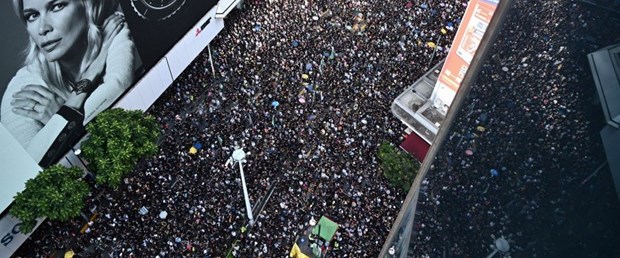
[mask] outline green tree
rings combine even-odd
[[[137,161],[142,157],[156,154],[158,149],[157,141],[160,134],[160,129],[154,117],[150,116],[146,116],[140,111],[130,111],[119,108],[113,108],[105,111],[99,114],[95,120],[87,125],[86,130],[90,135],[88,139],[82,143],[82,149],[85,159],[89,161],[89,169],[95,173],[98,184],[103,184],[112,187],[116,187],[120,185],[121,181],[125,175],[131,172]]]
[[[416,176],[420,167],[420,164],[412,158],[409,154],[397,149],[388,142],[385,141],[379,146],[378,155],[381,162],[381,167],[384,175],[393,186],[404,190],[402,191],[408,191]]]
[[[89,185],[81,179],[84,173],[80,168],[68,168],[61,165],[54,165],[39,173],[35,178],[29,179],[26,183],[25,189],[14,197],[14,203],[10,211],[11,214],[23,222],[19,230],[25,233],[31,232],[35,225],[37,217],[46,217],[51,220],[66,221],[79,216],[84,206],[84,200],[89,193]]]

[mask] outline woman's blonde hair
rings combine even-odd
[[[81,64],[81,74],[91,64],[98,55],[101,49],[102,41],[102,26],[105,19],[114,13],[118,8],[118,0],[73,0],[81,3],[85,10],[88,24],[87,27],[87,47],[86,54]],[[58,61],[48,62],[33,39],[29,37],[29,43],[25,51],[25,60],[24,64],[27,66],[33,64],[38,65],[43,72],[42,77],[49,85],[47,86],[60,88],[65,87],[66,83]],[[16,14],[25,25],[26,20],[23,14],[23,0],[13,0],[13,7]]]

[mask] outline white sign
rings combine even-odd
[[[15,218],[9,214],[0,219],[0,257],[10,257],[27,239],[32,233],[24,234],[20,231],[19,226],[21,225],[21,221]],[[44,219],[39,219],[37,224],[33,231],[42,223]]]

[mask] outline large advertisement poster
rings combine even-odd
[[[126,20],[130,28],[142,60],[148,67],[152,66],[164,56],[171,47],[175,44],[210,10],[218,3],[218,0],[126,0],[121,2],[122,9],[124,10]]]
[[[134,82],[143,72],[142,65],[128,26],[121,11],[117,0],[95,1],[14,0],[4,1],[2,11],[4,17],[13,17],[3,27],[12,27],[13,30],[25,32],[26,40],[19,45],[23,49],[12,49],[11,53],[18,53],[12,58],[1,61],[17,64],[17,68],[11,71],[6,71],[1,81],[7,82],[0,105],[0,122],[40,166],[46,167],[58,160],[84,132],[84,125],[93,119],[97,114],[111,106]],[[16,39],[9,37],[3,37],[2,41],[10,42]]]
[[[170,0],[165,1],[135,0],[130,1],[108,0],[104,1],[92,0],[13,0],[0,2],[1,19],[8,36],[1,39],[3,47],[0,51],[2,67],[0,74],[0,122],[40,166],[46,167],[57,162],[84,133],[84,126],[95,118],[97,114],[111,106],[182,38],[218,1]]]
[[[0,239],[0,257],[9,256],[27,236],[17,232],[17,222],[6,213],[15,194],[23,189],[26,180],[32,178],[42,169],[58,162],[66,164],[64,157],[85,134],[84,127],[101,112],[113,106],[147,109],[223,27],[223,20],[214,20],[216,0],[10,0],[0,2],[0,21],[3,25],[4,35],[0,40],[0,143],[0,213]]]
[[[478,48],[482,38],[493,16],[499,0],[471,0],[468,5],[445,62],[436,84],[431,98],[435,106],[445,112],[452,102],[470,64]]]

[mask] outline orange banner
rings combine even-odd
[[[468,5],[445,62],[434,90],[437,94],[433,94],[436,98],[440,98],[441,103],[448,105],[451,103],[477,50],[484,34],[495,12],[499,0],[471,0]]]

